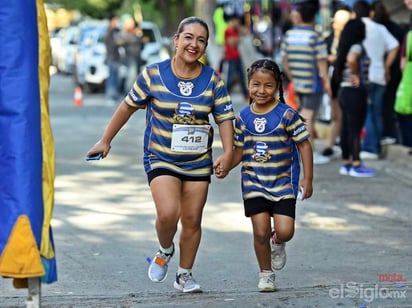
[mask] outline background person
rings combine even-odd
[[[241,87],[241,90],[245,100],[248,100],[248,91],[246,85],[246,81],[244,73],[244,69],[241,54],[239,49],[239,45],[241,41],[241,32],[240,17],[236,15],[229,16],[229,21],[227,27],[225,31],[225,35],[224,56],[222,70],[223,78],[225,79],[225,83],[230,93],[237,80]]]
[[[338,48],[335,69],[336,75],[340,83],[338,95],[339,102],[342,110],[342,128],[340,136],[340,141],[342,152],[342,165],[339,170],[340,175],[349,175],[355,177],[372,177],[376,175],[375,171],[368,168],[361,162],[360,155],[360,151],[361,143],[360,139],[361,133],[365,120],[367,111],[368,85],[368,75],[369,59],[362,44],[366,36],[365,24],[359,19],[352,19],[347,22],[342,32]]]
[[[119,17],[116,15],[111,15],[109,18],[109,25],[103,39],[105,44],[106,50],[106,57],[105,61],[108,67],[109,73],[108,77],[105,83],[105,91],[107,103],[111,105],[115,104],[119,98],[120,84],[119,73],[119,69],[121,65],[121,58],[119,50],[120,44],[120,31],[118,27]]]
[[[396,113],[399,125],[401,141],[402,145],[403,145],[409,148],[409,155],[412,155],[412,114],[404,114]],[[403,74],[406,65],[408,61],[412,61],[409,58],[408,60],[406,51],[407,49],[406,45],[407,43],[407,38],[408,32],[404,37],[402,44],[401,53],[400,68]],[[404,3],[408,10],[412,11],[412,0],[404,0]],[[409,27],[409,31],[412,31],[412,23]],[[411,21],[412,22],[412,18]]]
[[[323,150],[322,155],[328,157],[332,157],[338,151],[336,146],[341,130],[342,112],[337,98],[339,86],[339,83],[333,73],[334,71],[334,66],[337,55],[337,49],[339,42],[341,33],[344,26],[351,17],[350,9],[346,6],[339,7],[334,14],[331,34],[325,39],[328,47],[328,55],[329,73],[331,76],[331,96],[330,100],[331,114],[330,132],[327,147]]]
[[[132,86],[137,76],[140,71],[141,63],[141,52],[143,48],[143,34],[137,23],[134,18],[130,17],[123,21],[123,30],[120,37],[120,43],[124,49],[124,56],[123,63],[125,64],[127,72],[125,86],[128,90]]]
[[[382,110],[382,133],[381,144],[392,144],[396,142],[398,138],[398,131],[396,123],[396,116],[394,110],[394,106],[396,93],[402,74],[400,67],[400,61],[401,55],[399,51],[389,70],[390,78],[386,85]],[[379,0],[372,2],[373,20],[385,26],[388,31],[394,36],[401,46],[403,39],[407,32],[407,30],[391,19],[387,10],[382,1]]]
[[[353,10],[353,17],[361,18],[366,26],[366,37],[363,44],[370,60],[369,73],[368,99],[370,100],[365,124],[366,135],[362,142],[362,150],[360,154],[362,159],[378,159],[381,153],[382,121],[382,117],[383,103],[386,85],[390,78],[390,67],[395,60],[399,49],[399,44],[394,36],[382,25],[376,22],[371,19],[371,6],[366,0],[359,0],[354,3]]]
[[[295,22],[294,27],[286,32],[281,48],[282,64],[289,80],[292,81],[295,93],[298,97],[300,102],[299,111],[303,118],[305,119],[311,142],[313,143],[315,133],[314,124],[316,116],[322,101],[322,97],[324,93],[331,94],[327,60],[328,55],[325,41],[321,35],[315,29],[315,17],[318,10],[318,1],[305,1],[297,4],[295,11]],[[324,164],[330,162],[330,159],[318,153],[313,154],[314,164]]]
[[[103,158],[109,154],[111,141],[134,112],[140,109],[146,109],[147,125],[145,130],[144,147],[144,166],[157,213],[155,225],[160,246],[148,269],[148,277],[155,282],[161,282],[166,279],[169,261],[175,253],[174,238],[180,221],[181,225],[179,245],[180,257],[174,287],[183,292],[201,292],[201,288],[192,275],[192,269],[201,239],[201,222],[212,172],[214,167],[217,178],[224,178],[229,171],[233,148],[233,121],[234,117],[231,99],[223,82],[213,69],[199,62],[208,44],[209,32],[207,24],[201,19],[196,17],[188,17],[180,22],[174,40],[176,52],[173,58],[146,67],[138,77],[132,88],[118,107],[99,141],[88,151],[87,155],[103,152]],[[212,115],[218,126],[223,146],[223,152],[213,163],[212,156],[213,130],[210,126],[208,115]]]
[[[214,33],[216,53],[208,59],[212,62],[213,61],[212,65],[218,72],[222,72],[222,66],[223,62],[222,62],[224,54],[225,32],[227,25],[225,13],[223,4],[218,1],[216,6],[213,12],[213,17]],[[217,54],[217,59],[214,58]]]

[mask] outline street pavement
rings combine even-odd
[[[294,238],[286,246],[288,260],[284,269],[276,273],[277,292],[260,294],[257,290],[258,268],[254,253],[250,220],[243,215],[239,168],[234,169],[223,181],[213,178],[203,219],[203,235],[193,273],[205,292],[198,294],[182,294],[174,290],[172,286],[178,263],[179,248],[169,267],[169,275],[164,283],[152,283],[147,276],[148,262],[158,247],[154,226],[155,213],[142,164],[143,138],[145,114],[139,110],[114,140],[109,157],[98,162],[84,162],[85,153],[99,138],[116,107],[107,105],[102,94],[83,94],[83,107],[73,106],[74,87],[71,76],[52,75],[50,91],[50,114],[56,150],[55,206],[52,224],[54,235],[59,282],[42,286],[42,307],[412,307],[411,281],[412,277],[411,205],[412,193],[411,157],[404,148],[395,145],[385,148],[387,158],[366,163],[379,172],[377,177],[364,179],[338,175],[339,159],[325,165],[315,166],[314,197],[297,204],[296,232]],[[27,290],[15,290],[10,279],[0,279],[0,307],[23,307]],[[235,112],[245,105],[240,95],[233,94]],[[214,151],[215,157],[222,151],[217,133]],[[315,145],[318,151],[323,149],[325,140],[317,139]]]

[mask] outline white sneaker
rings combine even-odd
[[[276,290],[275,281],[275,273],[273,272],[260,272],[259,275],[259,281],[258,286],[259,292],[272,292]]]
[[[273,270],[280,270],[285,266],[286,262],[286,256],[285,247],[286,243],[277,244],[275,244],[271,237],[270,241],[271,251],[271,265]]]
[[[200,285],[196,282],[191,273],[188,273],[184,274],[176,275],[176,279],[174,282],[174,288],[185,293],[202,293],[202,290]]]
[[[324,156],[318,153],[314,152],[313,155],[313,163],[316,165],[320,165],[329,163],[331,161],[329,157]]]
[[[175,252],[174,243],[173,244],[173,250],[171,254],[166,254],[164,253],[159,249],[155,256],[151,262],[148,271],[148,278],[154,282],[162,282],[166,279],[168,270],[168,264],[173,256],[174,252]]]
[[[383,145],[388,145],[395,144],[396,142],[396,138],[391,137],[387,136],[388,137],[384,137],[380,140],[380,144]]]
[[[379,159],[379,155],[375,153],[365,151],[361,151],[360,154],[361,161],[362,160],[377,160]]]

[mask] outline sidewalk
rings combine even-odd
[[[376,164],[378,161],[383,169],[384,167],[387,171],[400,175],[399,180],[408,182],[412,184],[412,172],[406,172],[407,170],[412,169],[412,155],[408,154],[410,149],[404,146],[397,144],[391,144],[382,146],[382,153],[381,158],[377,161],[365,161],[368,163]],[[329,134],[330,128],[328,124],[317,122],[315,126],[318,136],[319,137],[315,140],[315,144],[317,151],[320,151],[327,147],[327,142]]]

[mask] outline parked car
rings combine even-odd
[[[76,26],[70,26],[60,29],[52,36],[50,40],[51,44],[51,64],[55,66],[58,71],[67,74],[72,74],[74,67],[74,57],[76,45],[76,38],[78,30]]]
[[[86,45],[79,47],[76,58],[76,73],[75,80],[78,85],[82,86],[86,92],[95,92],[104,89],[105,80],[107,79],[109,74],[107,65],[105,64],[106,50],[105,45],[103,40],[103,36],[107,28],[107,22],[89,33],[89,38]],[[158,27],[155,23],[148,21],[139,22],[139,25],[143,31],[144,45],[141,55],[143,63],[142,68],[146,65],[164,60],[170,57],[165,39],[162,36]],[[119,75],[123,82],[126,75],[126,68],[121,66]],[[125,85],[126,88],[132,85]]]

